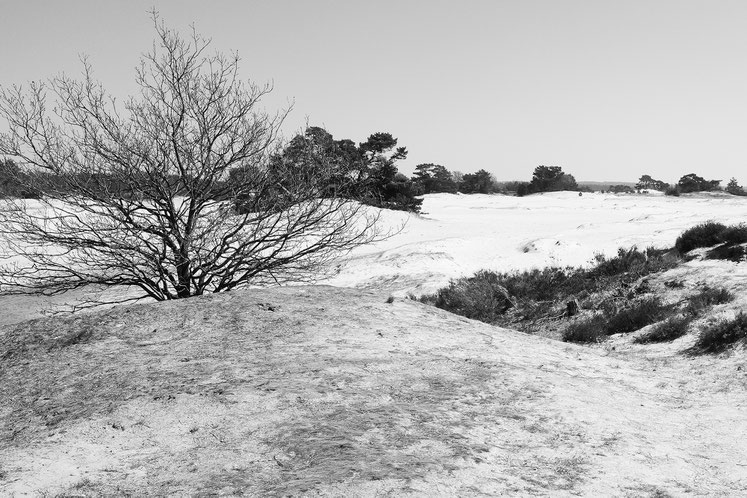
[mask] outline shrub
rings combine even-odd
[[[705,309],[711,306],[727,303],[732,301],[735,297],[729,290],[722,288],[716,288],[706,287],[698,293],[692,296],[688,299],[688,303],[686,307],[686,312],[693,316],[697,316]]]
[[[616,312],[607,317],[605,329],[608,335],[619,333],[632,332],[661,319],[669,308],[661,303],[659,297],[648,297],[636,302],[632,305]]]
[[[419,300],[457,314],[489,323],[495,323],[512,307],[524,320],[543,316],[571,298],[577,298],[617,284],[623,281],[628,283],[648,274],[675,266],[679,260],[672,250],[649,248],[642,252],[635,247],[631,249],[620,248],[617,255],[609,259],[601,255],[595,256],[596,266],[590,269],[566,267],[551,267],[520,272],[500,273],[483,270],[470,277],[464,277],[450,282],[449,286],[441,289],[435,294],[422,296]]]
[[[747,253],[744,246],[738,245],[723,244],[708,251],[706,255],[706,259],[712,259],[727,260],[735,262],[741,262]]]
[[[434,296],[425,296],[420,299],[424,302],[432,302],[437,307],[465,317],[489,323],[493,323],[513,305],[506,289],[501,283],[501,275],[488,271],[479,271],[474,276],[451,281],[448,287],[440,289]]]
[[[671,268],[677,265],[680,258],[669,249],[660,249],[649,247],[644,251],[640,251],[635,247],[628,249],[620,247],[616,256],[608,259],[601,255],[595,256],[596,266],[588,270],[588,277],[597,278],[602,276],[611,277],[627,274],[634,279],[656,272]]]
[[[697,248],[713,246],[721,242],[719,234],[726,230],[726,226],[718,222],[708,221],[688,229],[679,236],[675,243],[675,247],[679,252],[683,254]]]
[[[578,292],[587,287],[587,277],[583,270],[574,268],[549,267],[545,268],[513,273],[506,273],[499,275],[502,284],[511,296],[525,300],[543,301]]]
[[[675,186],[669,186],[671,187],[667,187],[665,191],[665,195],[670,196],[676,196],[676,197],[680,196],[680,192],[678,188]]]
[[[598,315],[594,317],[580,320],[578,320],[572,323],[562,332],[562,340],[566,342],[583,343],[595,343],[600,342],[606,339],[607,335],[605,331],[605,321],[603,316]]]
[[[628,249],[619,247],[617,256],[609,259],[602,257],[597,257],[597,265],[589,271],[595,276],[613,276],[627,272],[634,267],[643,265],[648,258],[646,254],[640,251],[635,247]]]
[[[671,317],[662,322],[655,325],[647,332],[635,338],[634,343],[643,344],[673,341],[687,333],[688,327],[692,320],[691,316],[679,315]]]
[[[740,244],[747,243],[747,225],[741,223],[737,225],[732,225],[727,227],[719,233],[718,238],[719,236],[720,241],[729,244]]]
[[[693,348],[693,352],[710,353],[716,353],[724,351],[730,346],[740,342],[747,343],[747,314],[741,312],[733,319],[720,321],[702,330]]]

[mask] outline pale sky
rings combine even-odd
[[[336,137],[364,141],[372,132],[389,131],[411,152],[399,169],[409,175],[418,163],[433,162],[466,173],[485,168],[501,180],[530,178],[536,165],[560,165],[579,180],[635,181],[643,173],[671,183],[688,172],[725,182],[734,175],[745,186],[747,179],[747,0],[478,0],[468,1],[404,0],[140,1],[68,0],[62,1],[0,0],[0,86],[26,82],[64,72],[74,74],[80,70],[79,54],[87,54],[99,79],[118,99],[134,92],[134,69],[140,55],[151,47],[154,33],[147,11],[154,6],[168,25],[185,33],[191,23],[222,52],[239,51],[242,77],[258,82],[274,81],[275,89],[264,105],[271,111],[294,101],[294,109],[285,125],[288,136],[308,123],[324,127]]]

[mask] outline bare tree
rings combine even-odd
[[[297,164],[278,168],[279,128],[288,111],[270,115],[260,109],[259,102],[272,88],[239,80],[237,55],[207,54],[209,42],[193,31],[187,38],[165,27],[153,14],[157,37],[152,51],[142,57],[135,76],[140,91],[120,108],[95,79],[86,60],[81,80],[60,76],[40,84],[0,89],[0,114],[6,119],[8,131],[0,135],[0,153],[22,165],[16,179],[37,195],[38,200],[5,199],[0,209],[1,252],[0,289],[2,293],[58,294],[81,287],[125,286],[139,290],[122,301],[149,298],[167,300],[229,290],[242,286],[312,280],[330,269],[329,262],[353,248],[378,238],[376,211],[351,200],[330,196],[327,183],[332,167],[317,150],[307,150],[314,169]],[[104,304],[100,299],[81,303],[82,307]]]

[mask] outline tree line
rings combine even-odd
[[[732,177],[724,188],[720,187],[721,180],[708,180],[694,173],[689,173],[681,177],[676,184],[670,184],[653,178],[649,175],[642,175],[635,187],[638,191],[647,190],[655,190],[663,192],[669,195],[676,196],[683,193],[724,191],[733,195],[743,196],[747,195],[743,187],[739,185],[737,179]]]

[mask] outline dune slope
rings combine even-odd
[[[675,354],[654,360],[555,342],[467,320],[407,299],[387,304],[379,293],[329,287],[300,287],[237,292],[168,303],[135,305],[60,319],[38,319],[9,328],[0,349],[0,495],[73,493],[77,496],[109,494],[210,494],[362,496],[413,494],[474,496],[487,494],[668,496],[688,493],[734,495],[747,488],[747,404],[744,354],[736,353],[727,358],[690,358]]]

